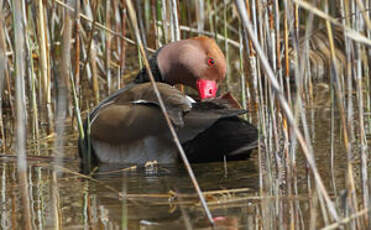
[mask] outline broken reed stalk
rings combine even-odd
[[[13,19],[15,54],[16,88],[16,145],[18,181],[21,186],[21,194],[24,217],[24,225],[25,229],[32,229],[31,218],[30,197],[28,188],[27,171],[26,146],[26,109],[25,86],[25,35],[25,18],[23,18],[23,1],[19,0],[15,0],[13,3]]]
[[[213,225],[214,223],[211,213],[203,196],[199,185],[184,151],[169,117],[165,106],[151,71],[148,60],[147,60],[145,51],[141,42],[135,11],[133,6],[131,0],[127,0],[126,2],[130,19],[137,41],[147,72],[150,79],[157,98],[159,102],[162,112],[165,118],[169,128],[174,141],[178,149],[186,168],[194,186],[196,191],[197,192],[209,222]]]
[[[329,211],[333,219],[337,221],[339,220],[339,217],[333,203],[330,198],[323,183],[315,163],[314,159],[313,154],[308,147],[298,127],[291,111],[279,85],[265,56],[257,39],[253,30],[251,23],[247,17],[246,6],[242,0],[235,0],[242,22],[244,26],[248,31],[249,37],[252,41],[255,49],[261,62],[267,77],[271,84],[275,94],[278,98],[281,107],[287,118],[288,122],[297,138],[301,146],[302,150],[314,176],[315,181],[321,194],[325,200]]]

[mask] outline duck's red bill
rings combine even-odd
[[[201,100],[207,99],[210,98],[215,98],[217,89],[217,85],[216,81],[203,79],[198,79],[196,83],[197,85],[198,92]]]

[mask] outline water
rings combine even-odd
[[[64,229],[85,228],[89,226],[111,226],[115,229],[120,227],[123,221],[122,216],[123,209],[127,214],[127,223],[130,229],[137,229],[141,226],[150,229],[154,226],[169,224],[182,225],[183,216],[181,209],[189,215],[193,222],[206,224],[203,213],[186,172],[182,166],[157,167],[151,170],[140,168],[134,169],[124,173],[98,173],[95,177],[98,181],[83,179],[76,175],[65,173],[55,182],[59,195],[59,208],[58,217],[62,221]],[[238,192],[238,196],[245,194],[254,194],[258,173],[254,161],[228,163],[228,174],[225,175],[224,165],[220,163],[194,165],[194,170],[203,190],[210,191],[238,188],[245,188],[246,191]],[[53,182],[52,171],[46,162],[34,161],[29,161],[29,188],[33,217],[33,224],[38,229],[45,229],[51,226],[55,217],[49,209],[52,204],[52,187]],[[3,159],[0,164],[1,180],[1,205],[0,216],[2,229],[21,229],[20,222],[22,216],[22,205],[15,173],[15,163],[13,159]],[[234,214],[241,214],[240,208],[227,208],[213,207],[214,215],[230,216]],[[221,191],[206,198],[210,201],[214,199],[223,200],[223,196],[233,196],[233,194]],[[79,171],[78,162],[70,162],[65,166],[74,171]],[[182,194],[181,198],[175,198],[172,193]],[[127,193],[126,199],[124,198],[123,191]]]

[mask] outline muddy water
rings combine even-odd
[[[188,216],[190,223],[207,226],[201,209],[194,194],[192,185],[183,167],[174,166],[147,168],[138,168],[125,172],[107,173],[108,170],[117,170],[111,167],[104,172],[98,172],[95,177],[96,181],[85,179],[73,174],[65,173],[54,183],[50,164],[44,161],[29,161],[29,191],[32,209],[32,219],[35,229],[47,229],[52,227],[57,217],[63,223],[63,229],[75,229],[86,228],[95,226],[99,229],[118,229],[126,221],[130,229],[153,229],[160,229],[159,226],[183,226],[184,214]],[[244,192],[238,192],[239,197],[245,194],[254,194],[257,188],[257,170],[253,161],[230,163],[226,172],[223,164],[218,163],[199,165],[193,167],[203,190],[210,191],[238,188],[244,188]],[[1,207],[0,211],[1,229],[22,229],[22,205],[15,172],[15,162],[11,159],[7,160],[3,159],[0,164],[1,185],[0,196]],[[242,207],[232,208],[213,206],[213,214],[217,216],[225,216],[229,218],[240,216]],[[53,201],[52,191],[55,187],[58,192],[59,213],[56,217],[52,209]],[[216,194],[209,195],[208,201],[221,200],[234,194],[221,191]],[[78,163],[66,163],[66,167],[74,171],[79,171]],[[182,194],[180,198],[175,199],[172,194],[176,192]],[[123,213],[126,213],[127,217],[123,219]]]
[[[182,166],[163,166],[127,169],[131,166],[106,166],[101,168],[92,179],[86,179],[73,172],[79,172],[79,163],[77,157],[77,150],[74,146],[75,138],[67,144],[64,167],[67,168],[57,181],[53,181],[52,158],[45,157],[35,158],[29,158],[28,177],[33,229],[52,229],[57,221],[63,229],[134,229],[187,229],[190,225],[195,229],[210,229],[186,172]],[[261,226],[267,223],[273,223],[274,217],[264,217],[263,207],[269,207],[274,208],[278,199],[282,202],[283,206],[287,205],[290,199],[283,198],[264,199],[266,206],[262,206],[262,200],[259,194],[259,180],[258,159],[256,151],[254,156],[249,161],[241,162],[229,162],[226,166],[222,163],[202,164],[194,165],[194,171],[210,205],[212,213],[220,229],[253,229],[257,226]],[[343,146],[338,137],[335,138],[335,167],[333,172],[334,182],[332,180],[330,169],[330,129],[329,112],[327,107],[319,107],[308,111],[309,127],[313,144],[318,167],[324,182],[333,199],[337,201],[345,185],[346,156]],[[0,229],[23,229],[23,205],[20,198],[19,184],[17,182],[15,157],[0,157]],[[310,199],[307,188],[305,160],[299,152],[297,163],[298,185],[299,195],[291,199],[299,203],[301,211],[300,218],[306,223],[308,218],[302,218],[310,212],[309,207]],[[335,134],[341,133],[336,129]],[[333,183],[336,187],[336,192]]]

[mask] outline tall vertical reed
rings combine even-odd
[[[27,172],[26,145],[26,109],[25,86],[25,59],[26,55],[25,50],[25,19],[23,16],[24,2],[19,0],[13,2],[13,26],[14,30],[15,52],[16,93],[16,143],[17,165],[18,179],[22,189],[22,201],[24,216],[24,225],[25,229],[32,229],[31,222],[31,213],[28,189]]]
[[[1,141],[0,146],[3,151],[5,151],[6,143],[5,131],[3,119],[3,107],[2,109],[4,91],[5,79],[7,69],[6,66],[7,60],[6,55],[5,34],[4,35],[5,26],[4,15],[2,7],[3,2],[1,0],[0,3],[0,134],[2,138]]]

